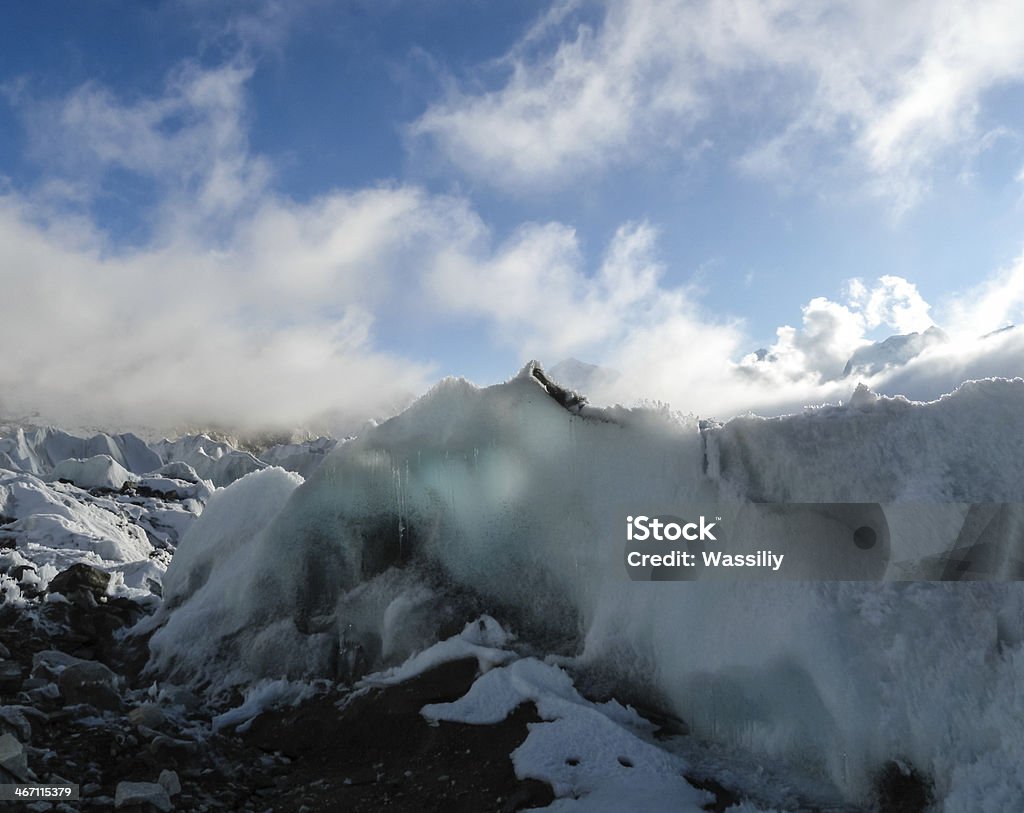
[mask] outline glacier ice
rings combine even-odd
[[[827,777],[851,800],[863,799],[876,769],[889,759],[908,759],[934,776],[940,797],[971,801],[965,809],[987,810],[977,799],[1023,799],[1024,711],[1016,677],[1024,663],[1024,592],[1015,581],[899,582],[903,577],[936,578],[934,570],[912,571],[914,558],[935,559],[957,546],[1000,543],[996,574],[1007,579],[1020,577],[1020,484],[1024,482],[1024,380],[976,381],[933,403],[859,396],[853,403],[774,420],[740,418],[720,426],[658,408],[563,408],[528,368],[509,382],[484,389],[448,378],[401,414],[335,449],[305,483],[277,468],[254,472],[218,492],[183,541],[165,578],[166,602],[151,621],[151,669],[215,689],[265,680],[342,676],[342,664],[394,665],[440,638],[438,626],[416,620],[464,600],[493,613],[537,645],[572,653],[578,666],[670,707],[703,736],[793,761]],[[888,582],[629,582],[622,568],[624,518],[632,505],[681,503],[747,506],[789,502],[874,505],[891,526],[891,549],[878,568]],[[422,631],[399,642],[394,619]]]

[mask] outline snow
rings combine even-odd
[[[544,723],[530,724],[528,737],[511,755],[518,779],[532,778],[549,783],[559,801],[547,809],[562,810],[612,811],[633,810],[699,812],[711,795],[693,788],[682,778],[687,766],[683,760],[642,738],[653,727],[633,712],[613,701],[595,705],[578,694],[568,674],[558,667],[528,657],[490,671],[478,678],[464,697],[451,703],[426,705],[421,712],[427,719],[489,725],[501,721],[524,702],[533,702]]]
[[[33,569],[24,571],[20,585],[42,590],[59,571],[80,562],[114,573],[119,594],[145,600],[161,581],[172,551],[201,510],[212,489],[208,484],[165,479],[149,483],[167,486],[166,490],[194,495],[184,500],[137,496],[132,490],[96,495],[74,484],[43,480],[26,472],[0,471],[0,512],[5,522],[0,528],[0,542],[16,546],[12,554]],[[116,485],[117,477],[103,480],[110,474],[125,471],[109,457],[98,456],[85,461],[61,461],[54,471],[74,474],[95,489],[101,480],[107,490]],[[130,486],[142,485],[148,479],[132,475],[124,481]],[[5,585],[4,593],[12,600],[21,596],[10,585]],[[61,468],[73,463],[72,470]]]
[[[336,447],[338,441],[328,437],[319,437],[302,443],[280,444],[272,446],[260,452],[259,458],[268,465],[281,467],[299,474],[307,479],[322,463],[326,455]]]
[[[261,681],[246,689],[243,701],[240,705],[213,718],[212,727],[215,732],[234,727],[237,733],[244,733],[259,714],[277,705],[295,705],[313,695],[317,687],[311,683],[282,680]]]
[[[0,441],[0,496],[0,543],[14,544],[29,567],[17,584],[7,577],[1,590],[8,601],[20,600],[22,587],[42,590],[56,572],[80,561],[113,573],[118,590],[140,600],[150,600],[150,591],[158,589],[171,554],[213,494],[216,482],[222,485],[267,466],[251,454],[204,436],[190,436],[175,442],[161,441],[152,448],[134,434],[99,434],[81,438],[51,427],[17,428]],[[334,443],[328,439],[319,439],[291,448],[290,461],[311,470]]]
[[[135,481],[135,476],[108,455],[98,455],[85,459],[63,459],[53,467],[50,478],[54,480],[65,480],[85,489],[101,489],[120,490],[126,483]]]
[[[931,347],[948,343],[948,336],[935,325],[920,333],[913,333],[891,336],[884,340],[862,347],[855,351],[847,363],[843,373],[844,378],[852,375],[870,377],[878,374],[888,367],[902,366]]]
[[[361,686],[375,686],[394,685],[407,681],[444,663],[475,657],[482,672],[507,662],[516,656],[502,648],[510,642],[510,635],[491,616],[484,616],[476,621],[469,622],[460,634],[435,644],[411,657],[401,665],[373,675],[360,682]]]
[[[249,473],[265,468],[266,464],[262,462],[249,452],[238,450],[228,443],[214,440],[205,435],[191,435],[172,441],[165,439],[153,444],[152,448],[158,454],[162,464],[177,463],[184,463],[191,467],[201,478],[208,480],[218,487],[225,486]]]
[[[139,437],[129,433],[113,435],[101,433],[89,438],[76,437],[52,427],[42,427],[33,430],[17,429],[12,436],[0,439],[0,467],[28,472],[38,476],[48,474],[61,460],[90,458],[99,455],[106,455],[128,471],[141,474],[158,468],[162,461]]]

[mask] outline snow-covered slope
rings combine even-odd
[[[165,439],[151,445],[159,456],[161,463],[182,462],[192,467],[199,476],[212,482],[217,486],[224,486],[251,472],[265,468],[266,464],[261,461],[252,454],[235,448],[226,442],[214,440],[205,435],[189,435],[173,441]]]
[[[161,465],[161,458],[139,438],[132,434],[98,434],[88,438],[75,437],[52,427],[44,427],[28,430],[17,428],[12,435],[0,439],[0,468],[27,472],[39,476],[50,473],[60,461],[70,459],[83,459],[105,454],[127,471],[140,474],[152,471]]]
[[[9,548],[20,564],[32,571],[26,585],[39,590],[59,571],[81,562],[122,576],[116,581],[138,596],[149,596],[154,587],[158,588],[175,546],[201,511],[212,490],[208,484],[163,478],[135,477],[125,481],[132,487],[116,493],[90,492],[74,484],[55,480],[48,482],[26,472],[12,472],[0,469],[0,548]],[[21,592],[13,582],[5,590],[9,598],[18,598]],[[98,457],[104,472],[117,465],[107,457]]]
[[[278,444],[265,449],[259,453],[259,459],[270,466],[278,466],[287,470],[295,472],[307,478],[319,467],[328,453],[334,449],[339,441],[328,437],[320,437],[299,443]]]
[[[448,591],[474,595],[542,645],[576,649],[578,665],[673,709],[701,735],[793,761],[829,778],[849,800],[863,800],[874,771],[887,760],[906,759],[928,770],[949,810],[1010,810],[1024,801],[1022,703],[1015,678],[1024,666],[1024,591],[1017,583],[810,583],[763,580],[638,583],[627,580],[622,563],[626,513],[648,505],[705,504],[733,508],[724,526],[764,500],[849,503],[882,512],[891,527],[890,548],[872,573],[902,579],[909,558],[947,552],[972,540],[998,547],[1002,576],[1020,576],[1020,495],[1024,478],[1024,380],[975,382],[930,405],[875,397],[862,390],[850,405],[772,421],[753,419],[702,427],[666,410],[564,408],[529,368],[507,384],[481,390],[461,380],[445,380],[404,413],[336,449],[305,485],[273,470],[255,472],[219,493],[182,543],[165,579],[165,605],[153,621],[152,668],[216,687],[263,677],[336,676],[361,658],[370,666],[397,662],[438,638],[443,612],[459,605]],[[1003,520],[985,523],[974,510],[994,503]],[[823,528],[844,522],[826,510],[808,515]]]

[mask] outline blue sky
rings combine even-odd
[[[59,416],[69,397],[95,418],[299,422],[330,411],[348,418],[384,413],[444,374],[464,375],[483,384],[501,380],[532,356],[550,363],[571,355],[618,371],[595,387],[600,400],[658,399],[700,414],[772,411],[847,397],[853,383],[837,374],[854,350],[887,336],[940,325],[953,340],[902,371],[867,376],[875,389],[931,398],[972,374],[1019,374],[1018,346],[978,346],[977,336],[1019,320],[1023,300],[1024,12],[1007,2],[846,2],[825,7],[807,0],[737,3],[721,0],[330,2],[106,2],[14,4],[0,38],[0,272],[19,313],[5,325],[4,408]],[[759,346],[772,351],[763,363],[747,356]]]

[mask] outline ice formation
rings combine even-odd
[[[269,462],[205,435],[190,435],[173,442],[164,440],[150,445],[134,434],[97,434],[85,439],[51,427],[19,428],[0,440],[0,549],[15,547],[0,560],[4,574],[14,568],[21,581],[2,574],[4,598],[21,601],[22,588],[38,594],[58,570],[80,562],[115,573],[117,589],[143,600],[153,599],[152,591],[159,591],[166,565],[178,543],[218,486],[223,486],[251,472],[266,469]],[[309,474],[316,469],[337,442],[329,437],[272,447],[264,451],[270,463]]]
[[[1024,664],[1024,592],[1013,582],[630,582],[622,570],[624,517],[636,505],[683,503],[733,506],[726,523],[771,502],[825,503],[799,520],[823,528],[860,521],[843,516],[843,504],[884,515],[892,532],[884,557],[872,560],[872,578],[934,578],[954,550],[988,551],[988,571],[1007,579],[1021,576],[1020,485],[1024,480],[1024,380],[972,382],[936,402],[921,404],[860,394],[853,403],[775,420],[739,419],[720,427],[659,409],[570,407],[529,368],[505,384],[481,390],[461,380],[445,380],[401,415],[338,447],[305,484],[276,468],[255,472],[219,492],[183,541],[165,579],[166,603],[153,620],[152,669],[216,688],[262,680],[339,676],[360,659],[369,666],[396,665],[442,636],[432,618],[469,594],[538,645],[573,650],[579,667],[672,709],[700,735],[800,764],[826,777],[850,800],[864,799],[875,771],[889,759],[907,760],[929,772],[949,810],[1006,811],[1023,800],[1024,702],[1015,684]]]

